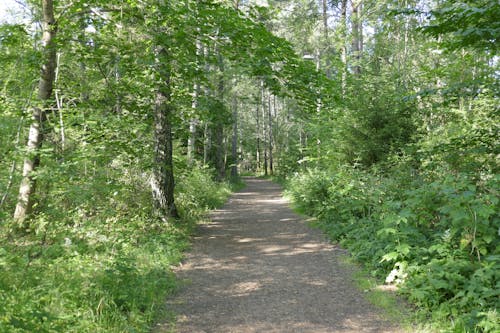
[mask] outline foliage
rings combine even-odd
[[[228,184],[213,182],[211,175],[240,160],[242,170],[262,172],[273,154],[275,168],[282,177],[293,176],[288,189],[303,211],[319,217],[325,231],[341,243],[376,276],[398,284],[410,300],[444,322],[447,330],[492,332],[498,329],[498,155],[498,104],[499,86],[498,65],[499,5],[497,1],[389,1],[363,0],[355,18],[351,1],[269,0],[269,7],[253,6],[251,1],[60,1],[56,1],[57,26],[57,77],[45,127],[40,166],[37,171],[36,205],[28,228],[16,228],[10,219],[20,178],[28,126],[39,75],[41,56],[40,33],[36,24],[0,24],[0,216],[1,222],[0,285],[0,329],[10,331],[60,331],[91,332],[146,331],[164,295],[176,286],[168,267],[177,261],[184,246],[191,222],[200,219],[205,211],[220,204],[228,194]],[[153,169],[153,141],[155,93],[159,89],[170,90],[177,204],[184,222],[172,220],[167,226],[153,219],[149,178]],[[40,4],[27,0],[34,22],[40,21]],[[230,142],[237,142],[236,162],[232,156],[219,163],[229,152]],[[185,158],[187,139],[194,143],[193,161]],[[156,75],[162,64],[170,72],[166,81]],[[164,63],[158,63],[158,46],[168,51]],[[235,124],[235,137],[229,138]]]
[[[498,171],[498,21],[498,1],[364,1],[364,23],[373,30],[364,35],[364,52],[358,60],[348,45],[357,37],[346,32],[340,21],[328,31],[348,55],[343,59],[348,69],[336,78],[343,80],[341,104],[327,106],[313,117],[306,118],[307,140],[302,140],[299,152],[287,157],[284,169],[289,179],[288,191],[302,211],[318,217],[320,226],[335,240],[349,249],[354,258],[366,265],[374,276],[399,285],[401,292],[428,316],[432,317],[443,331],[466,332],[496,332],[500,326],[498,311],[499,230]],[[342,73],[342,63],[332,61],[333,73]],[[289,161],[303,161],[308,168],[298,168]],[[331,7],[334,15],[342,15],[337,7]],[[355,61],[361,71],[355,71],[352,66]]]
[[[430,12],[431,22],[428,26],[424,27],[423,31],[435,37],[445,35],[447,40],[444,44],[452,48],[469,47],[489,49],[497,52],[500,33],[500,4],[494,0],[476,0],[474,1],[444,1],[436,8]]]
[[[168,224],[152,219],[150,212],[149,190],[140,174],[124,180],[95,178],[93,184],[57,184],[64,187],[65,197],[54,195],[46,199],[57,203],[38,215],[32,222],[35,232],[21,237],[10,229],[10,224],[3,225],[1,232],[0,264],[2,271],[0,278],[0,299],[3,305],[0,310],[0,332],[148,332],[152,324],[163,311],[165,297],[175,289],[176,281],[171,269],[180,259],[188,243],[188,237],[191,226],[203,213],[224,201],[230,191],[227,185],[218,185],[211,178],[208,172],[197,168],[180,179],[178,187],[179,205],[183,215],[192,222],[181,224]],[[124,167],[120,171],[131,173],[134,168]]]
[[[179,176],[179,183],[177,186],[178,195],[176,196],[181,215],[186,217],[191,215],[195,218],[201,218],[200,213],[204,213],[208,210],[213,209],[223,204],[227,198],[231,190],[229,183],[222,186],[214,181],[212,175],[214,171],[207,169],[194,168],[185,170],[184,173]]]
[[[408,185],[403,174],[395,173],[383,176],[374,176],[369,173],[353,169],[340,169],[335,174],[312,170],[307,174],[298,175],[290,180],[289,193],[306,212],[319,217],[321,227],[333,238],[349,249],[353,256],[368,266],[376,276],[383,278],[389,283],[403,283],[403,292],[408,298],[429,311],[437,318],[450,320],[457,331],[461,327],[470,330],[477,325],[487,332],[493,332],[499,323],[499,318],[495,311],[499,294],[498,283],[495,272],[500,268],[499,258],[498,225],[498,176],[478,184],[465,174],[449,175],[442,179],[426,181],[418,176]]]

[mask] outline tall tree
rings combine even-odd
[[[232,116],[233,126],[232,130],[231,149],[231,155],[232,159],[231,168],[231,178],[236,179],[238,176],[238,123],[239,119],[238,114],[238,101],[236,96],[234,94],[232,104]]]
[[[155,88],[153,145],[154,143],[154,160],[151,184],[153,199],[153,205],[157,214],[164,219],[171,217],[178,218],[178,212],[175,204],[174,187],[175,189],[173,157],[173,136],[172,132],[174,111],[173,92],[172,94],[173,85],[172,81],[173,73],[174,46],[180,47],[182,45],[176,45],[179,41],[171,25],[178,23],[179,18],[174,4],[167,3],[163,0],[158,0],[157,4],[158,12],[152,19],[150,31],[154,41],[154,66]]]
[[[218,103],[216,103],[217,107],[214,111],[218,113],[215,118],[214,130],[215,140],[215,165],[217,174],[217,178],[220,182],[225,178],[226,174],[225,163],[224,155],[225,157],[224,136],[224,114],[226,113],[224,101],[225,89],[225,80],[224,73],[225,69],[224,64],[224,59],[220,52],[217,52],[218,64],[218,76],[217,95]]]
[[[273,150],[274,146],[273,137],[273,130],[272,111],[271,98],[271,94],[269,94],[268,97],[268,129],[269,151],[269,169],[270,175],[273,175],[274,171]],[[274,99],[273,110],[276,111],[276,98],[277,97],[273,96]]]
[[[30,127],[27,148],[28,155],[24,161],[22,179],[19,191],[18,199],[14,214],[14,219],[21,223],[24,221],[32,209],[34,197],[36,181],[35,172],[40,163],[40,149],[43,143],[47,111],[50,107],[52,103],[52,96],[55,77],[57,49],[55,39],[57,32],[57,27],[54,15],[54,8],[52,0],[42,0],[42,38],[43,56],[42,60],[41,73],[38,86],[38,97],[39,103],[32,109],[32,122]]]
[[[159,43],[156,47],[155,54],[158,85],[156,89],[156,93],[154,109],[154,163],[151,184],[153,196],[153,203],[157,212],[162,218],[171,217],[178,217],[178,213],[175,205],[174,194],[174,178],[172,132],[172,122],[173,110],[171,83],[172,69],[171,65],[172,57],[168,52],[167,47]]]
[[[342,67],[341,72],[342,97],[345,98],[346,94],[347,84],[347,0],[341,0],[341,4],[340,27],[340,33],[341,47],[340,47]]]

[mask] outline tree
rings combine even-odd
[[[175,205],[174,194],[174,177],[173,154],[172,121],[173,106],[172,101],[171,83],[172,69],[170,64],[171,58],[166,46],[161,42],[156,45],[155,53],[156,57],[158,84],[156,94],[154,112],[154,164],[151,185],[153,196],[153,204],[159,216],[163,218],[170,217],[178,217],[178,213]]]
[[[41,72],[38,87],[38,96],[39,104],[34,107],[32,111],[32,122],[30,127],[27,148],[28,155],[24,161],[21,185],[20,186],[18,199],[13,218],[22,224],[33,207],[36,179],[35,173],[40,163],[40,149],[43,143],[45,124],[47,113],[53,103],[52,98],[55,76],[57,47],[56,46],[55,39],[57,32],[57,27],[54,15],[54,8],[52,0],[42,0],[42,40],[43,54]]]

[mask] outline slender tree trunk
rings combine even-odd
[[[53,0],[42,0],[42,25],[43,33],[42,37],[43,55],[43,61],[38,89],[38,97],[40,101],[40,105],[36,106],[32,112],[32,122],[30,127],[27,148],[28,155],[24,161],[22,179],[19,191],[18,201],[14,213],[14,218],[18,223],[22,223],[31,211],[33,203],[33,196],[35,191],[36,183],[34,176],[34,172],[40,164],[40,151],[43,141],[44,124],[46,119],[46,111],[51,101],[55,77],[56,61],[57,50],[54,41],[57,32],[57,28],[54,16]]]
[[[299,130],[300,153],[300,157],[302,164],[303,170],[306,170],[307,168],[307,163],[305,160],[305,153],[307,146],[307,135],[304,130],[302,126],[301,127]]]
[[[65,129],[63,115],[63,97],[59,95],[59,89],[54,89],[54,95],[58,112],[59,120],[60,140],[61,156],[64,160],[64,155],[66,142],[65,135]],[[59,72],[61,60],[61,53],[57,53],[56,58],[56,64],[54,84],[57,86],[59,76]]]
[[[225,176],[226,176],[224,156],[225,155],[224,142],[224,128],[222,124],[218,123],[215,127],[214,131],[215,141],[215,150],[216,148],[215,157],[215,164],[217,175],[217,180],[220,181],[224,180]]]
[[[233,179],[238,177],[238,156],[237,152],[238,148],[238,105],[237,100],[235,95],[233,98],[233,122],[232,145],[232,150],[231,148],[232,155],[231,176]]]
[[[198,120],[193,116],[189,122],[189,135],[187,145],[187,161],[189,166],[192,166],[194,162],[195,147],[197,126]],[[196,114],[198,106],[198,101],[199,87],[198,83],[195,83],[193,89],[192,111]]]
[[[204,128],[204,140],[203,159],[203,163],[206,167],[208,165],[212,162],[210,156],[212,149],[212,130],[211,125],[209,121],[205,121]],[[210,57],[210,47],[202,47],[202,52],[205,60]],[[203,92],[206,97],[211,96],[211,91],[209,85],[205,84],[203,87]],[[211,70],[211,66],[209,61],[205,61],[204,70],[208,74]]]
[[[363,25],[363,1],[361,0],[360,1],[358,9],[358,17],[359,23],[358,27],[359,45],[358,50],[359,48],[359,59],[361,59],[363,53],[364,47]]]
[[[329,33],[328,22],[328,0],[322,0],[322,5],[323,33],[323,53],[325,56],[325,61],[326,59],[325,66],[325,73],[328,78],[331,78],[331,74],[330,51]]]
[[[342,96],[344,99],[346,95],[347,83],[347,0],[342,0],[341,5],[341,33],[342,37],[341,56],[341,60],[343,65],[342,72]]]
[[[220,182],[225,178],[226,174],[224,157],[225,153],[224,144],[224,127],[223,123],[222,114],[223,110],[215,110],[219,113],[216,120],[215,129],[215,165],[217,173],[217,178]],[[224,76],[224,61],[221,54],[219,52],[218,57],[219,76],[218,87],[218,99],[222,106],[224,99],[224,91],[225,87]]]
[[[352,0],[352,51],[354,59],[354,66],[353,70],[356,75],[360,75],[361,71],[360,63],[362,46],[362,25],[361,14],[362,2],[359,0],[358,1]]]
[[[211,129],[208,123],[205,123],[204,132],[204,144],[203,161],[204,165],[208,165],[209,163],[209,156],[211,149],[212,137],[211,133],[212,133]]]
[[[273,175],[273,134],[272,121],[271,100],[271,95],[269,95],[268,98],[268,117],[269,125],[268,123],[269,147],[269,169],[270,175]],[[274,108],[276,104],[274,102]]]
[[[328,4],[327,0],[322,0],[322,13],[323,27],[324,31],[323,31],[325,39],[327,40],[328,36],[328,14],[327,10],[328,8]],[[325,45],[326,47],[326,44]]]
[[[264,175],[267,176],[268,174],[268,153],[267,134],[268,136],[267,122],[266,101],[264,87],[264,83],[262,79],[261,82],[261,101],[260,101],[262,109],[262,121],[263,127],[262,132],[264,151]]]
[[[189,123],[189,135],[188,140],[187,155],[188,165],[191,166],[193,165],[194,161],[195,147],[197,127],[197,120],[198,119],[192,118]],[[195,107],[197,106],[192,106]]]
[[[196,148],[195,146],[196,140],[196,132],[198,123],[198,119],[196,117],[198,105],[198,100],[200,92],[200,85],[195,77],[195,82],[193,86],[193,90],[192,109],[193,115],[189,122],[189,133],[187,149],[187,155],[188,165],[192,166],[194,162],[194,156]],[[196,65],[196,70],[200,70],[200,63],[199,59],[203,52],[203,49],[200,41],[197,38],[196,43],[196,56],[197,60]]]
[[[174,194],[173,146],[172,145],[172,117],[173,109],[171,93],[171,68],[169,56],[167,50],[159,45],[156,57],[158,74],[160,75],[161,83],[157,88],[156,94],[154,116],[154,160],[153,173],[151,181],[154,208],[156,212],[161,218],[166,219],[169,217],[178,217],[178,213],[175,205]]]
[[[260,107],[260,102],[259,102],[256,107],[256,137],[257,135],[256,142],[256,157],[257,171],[260,171],[261,167],[261,156],[260,137],[260,111],[259,113]]]
[[[353,69],[355,74],[359,74],[360,69],[359,68],[358,60],[359,52],[359,26],[358,9],[358,5],[356,1],[352,0],[352,4],[351,2],[352,8],[352,44],[351,48],[354,61],[354,67]]]

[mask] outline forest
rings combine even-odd
[[[383,283],[394,285],[433,332],[498,332],[500,328],[500,242],[499,189],[500,2],[491,0],[15,0],[17,9],[0,15],[0,332],[147,332],[158,319],[169,315],[162,304],[178,285],[171,268],[180,262],[196,224],[206,219],[206,212],[223,204],[232,191],[242,187],[241,175],[269,176],[283,184],[298,210],[317,219],[316,225]]]

